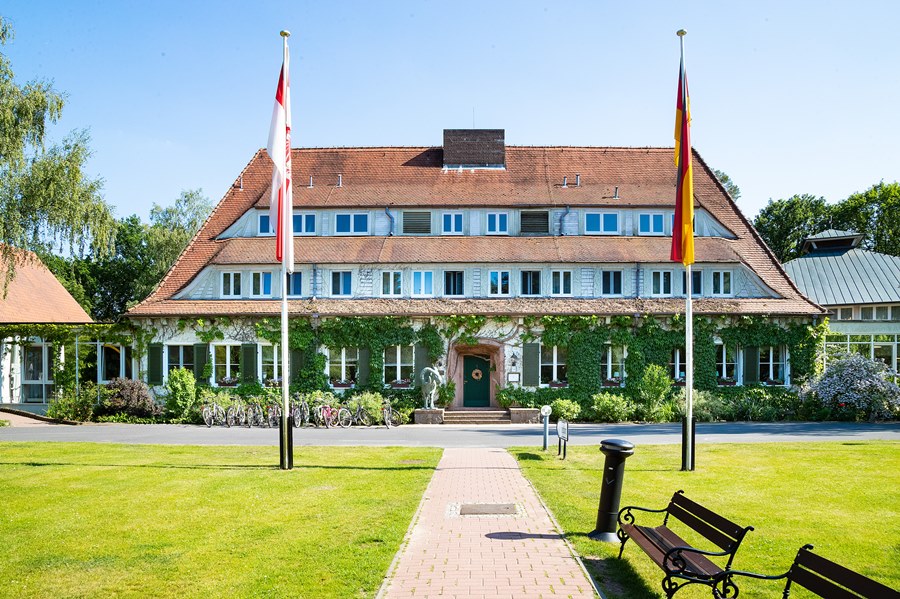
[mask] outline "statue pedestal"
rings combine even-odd
[[[443,419],[444,409],[416,409],[414,412],[414,424],[443,424]]]
[[[527,424],[540,423],[540,410],[536,408],[516,408],[514,407],[509,409],[510,415],[510,420],[512,424]]]

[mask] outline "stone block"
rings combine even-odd
[[[512,407],[509,409],[510,415],[510,420],[512,424],[525,424],[540,423],[540,410],[537,408],[518,408]]]
[[[414,412],[414,424],[443,424],[443,419],[444,409],[416,409]]]

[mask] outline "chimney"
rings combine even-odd
[[[612,199],[620,199],[619,196],[619,188],[620,187],[616,186],[615,187],[614,195]]]
[[[338,187],[342,187],[342,174],[338,174],[337,188]]]
[[[505,129],[445,129],[443,133],[443,168],[505,168]]]
[[[567,177],[568,176],[564,176],[563,179],[562,187],[564,188],[568,188]]]
[[[576,174],[576,181],[575,185],[576,187],[580,187],[581,185],[581,176],[580,174]]]

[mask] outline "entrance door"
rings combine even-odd
[[[486,359],[476,356],[464,356],[464,374],[463,407],[488,407],[490,404],[490,361]]]

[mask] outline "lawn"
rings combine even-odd
[[[412,448],[297,447],[293,472],[277,470],[277,449],[269,447],[206,447],[45,443],[1,443],[0,448],[0,581],[1,597],[368,597],[374,596],[405,533],[440,455],[440,450]]]
[[[680,445],[640,446],[627,461],[621,505],[637,505],[663,509],[674,491],[682,488],[687,496],[741,525],[753,525],[737,554],[733,568],[774,574],[786,571],[800,545],[812,543],[817,553],[894,588],[900,588],[900,442],[840,443],[780,443],[699,445],[696,472],[680,472]],[[553,452],[543,453],[528,447],[511,450],[600,584],[609,599],[664,597],[661,588],[662,571],[632,542],[627,543],[622,561],[616,558],[619,545],[595,542],[585,536],[595,528],[603,458],[597,446],[572,446],[564,462]],[[743,580],[739,581],[742,597],[779,597],[784,584]],[[695,585],[677,592],[676,599],[710,596],[708,588]],[[799,589],[791,597],[810,597]]]

